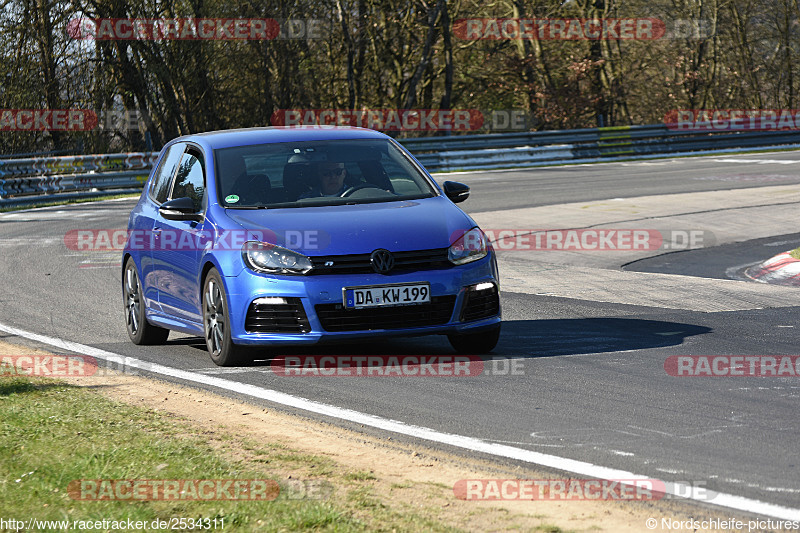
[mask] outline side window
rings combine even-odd
[[[202,210],[204,192],[204,173],[202,161],[198,156],[191,152],[187,152],[182,155],[170,199],[187,197],[192,199],[196,212]]]
[[[159,204],[165,202],[168,195],[170,182],[175,173],[175,171],[185,148],[184,143],[177,143],[170,147],[164,156],[157,174],[154,179],[151,191],[151,197]]]

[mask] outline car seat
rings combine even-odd
[[[312,190],[315,185],[311,181],[310,163],[302,162],[290,162],[285,165],[283,172],[283,186],[287,201],[294,202],[302,195]]]

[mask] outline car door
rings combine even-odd
[[[202,313],[200,299],[201,290],[199,286],[200,260],[204,246],[211,239],[203,232],[206,222],[204,215],[207,203],[204,156],[198,147],[186,144],[166,199],[191,198],[200,220],[168,220],[159,213],[156,217],[153,232],[154,236],[153,261],[158,292],[158,299],[162,312],[184,322],[190,322],[198,325],[202,325]]]
[[[157,311],[161,310],[158,300],[158,291],[156,279],[156,274],[153,264],[153,251],[152,232],[155,225],[159,206],[167,200],[174,177],[186,146],[183,142],[170,146],[161,158],[145,202],[143,202],[141,210],[135,218],[131,227],[137,238],[135,242],[140,243],[141,249],[140,259],[141,277],[147,308]]]

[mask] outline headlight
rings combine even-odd
[[[453,264],[460,265],[478,260],[486,256],[488,252],[488,246],[486,237],[480,229],[476,227],[466,232],[449,247],[448,252],[448,258]]]
[[[253,241],[244,242],[242,256],[245,263],[249,268],[257,272],[263,272],[279,274],[304,274],[310,271],[313,267],[310,259],[304,255],[282,247]]]

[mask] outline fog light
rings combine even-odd
[[[286,299],[281,297],[262,297],[253,301],[254,304],[273,305],[278,305],[287,304]]]

